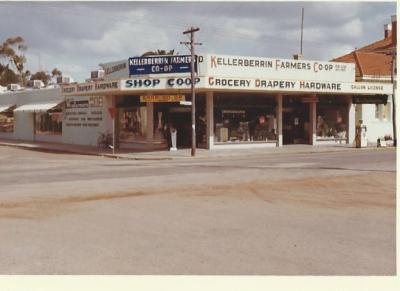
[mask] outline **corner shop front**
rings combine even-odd
[[[227,148],[239,148],[281,146],[285,144],[301,143],[313,145],[331,143],[350,143],[354,140],[355,118],[355,107],[352,101],[354,96],[361,98],[365,96],[384,96],[391,93],[391,84],[380,84],[355,82],[355,69],[353,64],[297,60],[269,59],[265,58],[204,55],[199,63],[196,81],[196,130],[198,146],[210,149]],[[103,99],[106,108],[117,108],[114,129],[110,117],[104,117],[109,129],[116,133],[118,147],[124,148],[138,148],[147,150],[167,149],[169,141],[169,128],[175,128],[178,132],[178,147],[186,147],[190,145],[191,133],[191,107],[186,105],[190,98],[190,78],[188,74],[156,74],[113,79],[111,74],[108,80],[63,86],[62,93],[67,100],[76,100],[90,97]],[[64,126],[68,127],[68,119]]]

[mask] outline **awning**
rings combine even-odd
[[[55,101],[43,103],[35,103],[25,104],[21,106],[16,108],[14,111],[20,111],[39,112],[45,112],[59,105],[65,101],[58,100],[60,101]]]
[[[15,104],[10,104],[6,105],[0,105],[0,113],[3,112],[10,110],[11,108],[15,106]]]

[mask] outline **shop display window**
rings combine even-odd
[[[35,113],[35,134],[38,135],[61,135],[62,133],[62,112],[60,111],[51,111],[53,112],[39,113]]]
[[[242,143],[265,142],[276,142],[277,138],[277,126],[275,114],[275,104],[268,104],[269,99],[254,98],[253,101],[250,97],[246,97],[244,102],[248,102],[245,104],[231,105],[232,101],[227,98],[225,103],[223,100],[216,104],[214,113],[215,127],[214,129],[215,135],[214,139],[215,143]]]
[[[118,110],[119,132],[119,141],[124,142],[128,142],[143,141],[146,139],[147,119],[146,111],[146,107],[142,106],[138,106],[140,107],[120,108]]]
[[[346,139],[347,133],[347,126],[348,122],[347,118],[348,114],[347,110],[347,106],[332,106],[317,105],[317,112],[316,127],[317,139],[323,140],[326,139],[336,139],[341,140]]]
[[[12,133],[14,128],[14,117],[13,112],[4,112],[0,113],[0,132],[7,133]]]

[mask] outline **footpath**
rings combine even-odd
[[[307,145],[286,145],[282,147],[259,148],[251,149],[219,149],[210,151],[205,149],[196,149],[196,153],[195,157],[191,157],[191,149],[179,149],[176,151],[152,151],[116,150],[114,154],[111,149],[90,146],[63,144],[44,142],[21,141],[0,139],[0,146],[11,147],[50,153],[88,155],[98,156],[110,158],[134,160],[165,160],[195,158],[227,158],[235,156],[247,156],[287,154],[303,154],[320,153],[344,151],[377,150],[387,149],[392,147],[385,147],[379,148],[375,146],[371,146],[366,148],[356,148],[351,145],[344,144],[322,145],[315,146]]]

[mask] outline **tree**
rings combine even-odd
[[[146,53],[142,54],[142,57],[148,56],[161,55],[174,55],[174,49],[168,51],[164,50],[157,49],[156,51],[152,51],[144,52]]]
[[[30,80],[41,80],[46,85],[48,84],[51,78],[51,75],[48,74],[44,71],[39,71],[32,75],[31,76]]]
[[[6,86],[9,84],[18,83],[20,78],[19,77],[15,72],[6,66],[0,64],[0,85],[2,86]]]
[[[15,37],[10,37],[4,42],[0,45],[0,84],[9,84],[10,80],[15,83],[23,82],[22,75],[23,75],[24,65],[26,63],[26,59],[24,53],[27,49],[23,38],[19,36]]]
[[[51,73],[52,77],[62,76],[62,72],[59,70],[60,69],[54,68]]]

